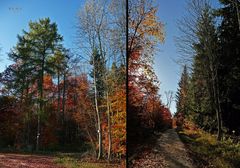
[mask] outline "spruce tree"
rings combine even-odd
[[[221,107],[223,108],[223,112],[222,116],[223,118],[224,126],[228,128],[230,134],[232,130],[236,131],[236,134],[240,134],[240,129],[239,131],[240,126],[239,122],[240,118],[240,75],[240,34],[239,23],[240,15],[239,11],[240,7],[240,3],[239,0],[220,0],[222,6],[217,12],[218,16],[222,18],[220,25],[218,28],[219,42],[220,40],[219,49],[219,55],[220,59],[219,60],[220,64],[219,69],[219,74],[221,81],[219,84],[220,89],[221,101]]]
[[[185,64],[183,70],[180,81],[178,84],[179,86],[176,96],[176,100],[177,104],[176,102],[177,107],[176,105],[177,110],[176,114],[180,114],[184,115],[188,113],[188,105],[187,96],[189,81],[189,77],[187,69],[187,67]]]

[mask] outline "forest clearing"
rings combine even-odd
[[[103,161],[98,161],[90,156],[80,159],[79,158],[83,157],[78,153],[70,153],[44,154],[22,154],[0,153],[0,167],[3,168],[79,168],[122,168],[126,166],[116,163],[107,163]]]

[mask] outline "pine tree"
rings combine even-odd
[[[180,127],[181,127],[184,121],[184,119],[188,114],[189,109],[188,106],[189,106],[188,97],[189,81],[189,77],[186,64],[185,66],[184,64],[183,73],[182,71],[180,82],[178,83],[179,87],[177,92],[176,95],[176,106],[177,110],[175,115],[177,118],[177,126]]]
[[[185,114],[186,114],[188,109],[187,108],[187,95],[188,89],[189,77],[187,69],[187,67],[185,64],[184,67],[181,77],[180,82],[178,84],[179,86],[176,97],[177,101],[177,114],[180,113],[184,115]]]
[[[17,75],[19,79],[26,79],[25,74],[29,74],[29,78],[27,79],[37,83],[37,100],[39,104],[37,126],[36,150],[40,149],[39,148],[40,129],[41,117],[44,113],[44,102],[46,101],[44,98],[44,74],[46,73],[50,74],[54,74],[54,65],[51,60],[54,55],[55,51],[62,46],[61,43],[63,39],[61,35],[56,31],[58,31],[56,23],[51,23],[50,18],[44,18],[46,19],[41,19],[37,22],[29,22],[29,32],[23,31],[23,35],[18,37],[18,42],[15,48],[8,56],[22,67],[18,70],[18,75]]]

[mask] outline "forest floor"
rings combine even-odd
[[[240,142],[238,142],[231,138],[225,136],[223,141],[217,141],[216,135],[208,133],[200,129],[190,129],[184,128],[183,130],[179,131],[178,132],[180,138],[185,145],[190,155],[194,162],[194,164],[198,168],[239,168],[240,166]]]
[[[146,143],[144,147],[142,147],[143,151],[139,152],[137,156],[130,160],[130,167],[133,168],[141,168],[139,167],[149,168],[194,168],[192,159],[189,157],[188,152],[185,146],[180,139],[175,129],[169,129],[161,133],[155,133],[155,134],[148,143]]]
[[[69,155],[70,156],[62,155],[57,155],[55,156],[51,155],[23,154],[4,153],[0,153],[0,168],[120,168],[124,166],[116,163],[114,163],[110,164],[105,161],[99,162],[93,160],[89,158],[87,160],[86,158],[82,159],[78,159]]]
[[[63,166],[58,166],[54,161],[55,158],[51,156],[34,155],[16,154],[12,154],[0,153],[0,167],[3,168],[63,168]]]

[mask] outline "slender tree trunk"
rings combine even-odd
[[[217,92],[218,92],[218,88],[216,87],[217,75],[216,71],[217,71],[216,69],[218,68],[214,67],[214,64],[212,56],[209,57],[211,57],[210,60],[210,66],[212,85],[213,94],[214,104],[214,108],[216,112],[217,124],[218,129],[217,136],[217,140],[221,140],[222,138],[222,126],[221,122],[222,123],[221,119],[219,100],[218,102],[219,98]]]
[[[41,69],[40,84],[39,90],[40,94],[40,101],[39,105],[40,105],[38,112],[37,125],[37,135],[36,150],[37,151],[39,150],[39,146],[40,132],[40,128],[41,116],[40,116],[43,112],[43,100],[44,102],[43,98],[44,82],[44,73],[45,57],[44,58],[45,54],[43,54],[43,57]]]
[[[101,121],[99,110],[98,106],[97,93],[96,75],[95,66],[94,69],[94,73],[93,77],[94,83],[94,94],[95,106],[97,117],[97,121],[98,131],[97,129],[98,135],[98,146],[99,148],[98,152],[98,156],[97,158],[98,160],[102,158],[102,136]],[[93,65],[95,65],[95,57],[93,60]]]
[[[111,121],[110,106],[109,99],[108,90],[106,94],[107,94],[107,108],[108,122],[108,160],[110,163],[111,157],[112,142],[111,125]]]
[[[27,129],[27,145],[31,144],[30,143],[30,114],[28,110],[28,116]]]
[[[219,95],[220,97],[219,92],[219,88],[217,74],[216,76],[216,95],[217,107],[215,108],[218,108],[218,131],[217,138],[218,140],[222,140],[222,114],[220,100]]]
[[[20,109],[21,113],[25,112],[26,108],[26,96],[25,98],[25,102],[24,99],[24,90],[25,92],[24,85],[22,89],[21,87],[21,91],[20,102],[21,106]],[[26,134],[26,129],[25,128],[23,129],[21,134],[25,135],[23,137],[25,142],[26,138],[25,140]],[[18,141],[20,141],[18,139],[20,138],[16,138],[16,142],[19,143]],[[25,83],[26,82],[24,78],[23,83]],[[23,121],[24,123],[24,118]]]
[[[40,150],[39,149],[39,143],[40,129],[40,116],[38,111],[37,125],[37,136],[36,147],[36,151]]]
[[[57,79],[58,93],[58,99],[57,112],[58,117],[60,114],[60,74],[58,69],[57,75]]]
[[[64,77],[63,82],[63,92],[62,107],[62,124],[64,122],[65,114],[65,103],[66,99],[65,101],[66,91],[66,73],[64,73],[64,75],[63,79]]]
[[[66,72],[64,72],[63,81],[63,92],[62,107],[61,121],[63,128],[64,132],[62,133],[64,134],[63,137],[63,143],[64,145],[67,136],[66,135],[66,130],[65,115],[65,101],[66,87]]]
[[[97,107],[96,111],[97,110],[98,125],[99,139],[99,148],[98,159],[101,159],[102,157],[102,133],[101,122],[99,110]],[[104,59],[105,60],[102,47],[101,39],[100,30],[99,30],[101,25],[100,23],[97,33],[99,44],[101,59]],[[94,68],[95,88],[96,89],[95,93],[97,93],[96,80],[96,72]],[[97,95],[95,95],[95,102],[97,103],[98,102],[97,99]],[[94,61],[94,66],[95,64],[95,59]],[[98,105],[96,104],[96,108]]]
[[[30,143],[30,120],[31,122],[30,115],[30,111],[31,110],[27,109],[27,145],[31,144]],[[29,101],[29,96],[28,98],[29,94],[29,88],[27,84],[26,93],[26,102],[28,105]]]

